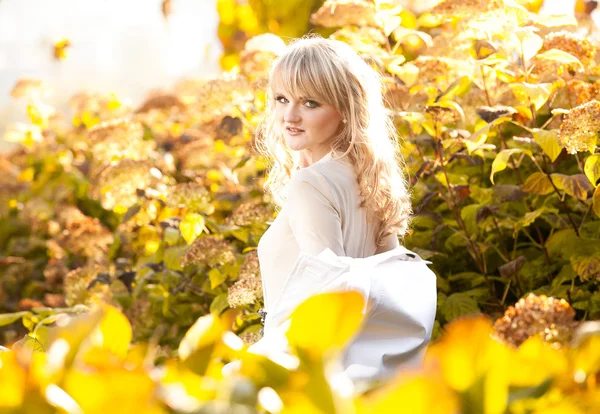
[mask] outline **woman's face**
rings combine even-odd
[[[273,91],[276,121],[283,134],[287,146],[293,151],[303,151],[308,159],[315,161],[327,154],[331,149],[333,137],[341,132],[342,118],[336,108],[329,104],[322,102],[311,96],[292,96],[281,88],[276,87]]]

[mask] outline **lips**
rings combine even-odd
[[[297,128],[290,127],[286,127],[286,129],[287,131],[295,133],[304,132],[304,130]]]

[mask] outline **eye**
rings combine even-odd
[[[286,103],[287,99],[284,97],[280,95],[279,95],[275,97],[275,101],[281,103]]]
[[[309,100],[305,102],[308,104],[310,104],[311,105],[306,105],[310,108],[316,108],[320,106],[321,105],[316,102],[312,100]]]

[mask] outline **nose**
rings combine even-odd
[[[295,123],[300,122],[301,118],[297,110],[294,105],[289,105],[284,114],[284,122],[289,123]]]

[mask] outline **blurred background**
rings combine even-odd
[[[220,71],[219,63],[222,47],[217,37],[219,18],[216,8],[216,0],[177,0],[172,2],[168,19],[163,14],[162,0],[105,0],[101,1],[81,0],[0,0],[0,137],[8,123],[26,120],[26,115],[21,103],[11,98],[9,92],[20,77],[30,77],[46,80],[54,88],[46,102],[57,107],[65,107],[69,98],[79,90],[88,89],[114,93],[131,98],[134,104],[142,100],[147,92],[154,88],[169,87],[174,80],[183,77],[201,77],[213,75]],[[57,59],[53,53],[54,45],[63,39],[71,40],[67,59]],[[0,147],[5,150],[8,145],[2,141]]]
[[[267,8],[263,12],[264,21],[253,22],[251,16],[244,17],[244,7],[250,9],[249,0],[102,0],[0,0],[0,136],[2,137],[8,123],[26,121],[25,103],[12,99],[9,94],[16,81],[23,77],[38,78],[48,82],[53,87],[45,102],[60,109],[66,109],[69,98],[78,91],[87,90],[91,91],[114,92],[117,96],[129,98],[134,106],[141,102],[149,91],[156,88],[167,88],[176,80],[185,77],[195,78],[215,75],[227,66],[223,42],[230,50],[239,51],[247,39],[247,34],[269,31],[276,32],[285,39],[303,34],[308,15],[322,4],[323,0],[290,0],[285,6],[269,5],[269,1],[254,2]],[[573,14],[577,0],[545,0],[540,13]],[[232,7],[234,3],[239,11],[235,24],[222,23],[225,13],[220,17],[217,10]],[[439,0],[398,0],[414,10],[429,8]],[[0,151],[5,151],[11,145],[0,139]],[[276,21],[287,21],[286,27],[278,27]],[[298,25],[289,24],[297,15]],[[285,34],[287,27],[292,27],[294,31]]]

